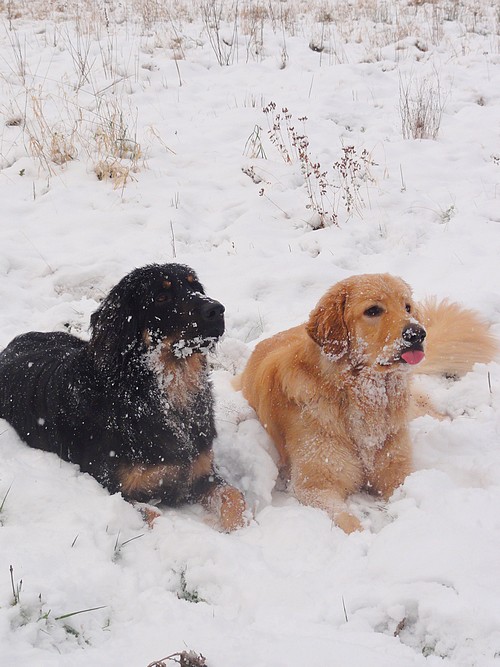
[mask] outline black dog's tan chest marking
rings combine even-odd
[[[149,363],[157,378],[159,387],[168,407],[180,411],[186,410],[202,388],[206,379],[205,373],[206,363],[205,358],[199,354],[193,354],[181,359],[176,358],[172,351],[170,339],[164,339],[159,347],[149,352]]]

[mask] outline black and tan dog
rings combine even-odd
[[[58,454],[61,458],[79,465],[81,470],[89,473],[112,492],[121,492],[127,500],[145,502],[158,498],[171,505],[187,502],[199,502],[217,513],[223,530],[232,530],[243,524],[244,501],[239,491],[225,483],[214,469],[212,446],[215,435],[213,400],[204,351],[210,348],[224,332],[224,306],[207,297],[194,271],[180,264],[154,265],[132,271],[114,287],[91,318],[91,338],[88,342],[64,332],[31,332],[16,337],[0,355],[0,416],[8,421],[28,445]]]

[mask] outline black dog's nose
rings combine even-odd
[[[201,315],[204,321],[209,322],[214,322],[221,318],[226,308],[219,302],[214,300],[206,299],[201,308]]]
[[[402,336],[403,340],[411,345],[415,345],[423,342],[426,336],[426,332],[424,328],[417,324],[410,324],[403,329]]]

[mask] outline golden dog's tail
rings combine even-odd
[[[434,297],[419,305],[421,323],[425,326],[427,333],[425,344],[425,359],[411,370],[417,373],[461,376],[471,370],[475,363],[488,363],[496,357],[499,351],[499,341],[491,331],[489,323],[482,319],[479,313],[463,307],[456,303],[445,300],[438,302]]]

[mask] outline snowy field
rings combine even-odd
[[[449,297],[480,311],[500,335],[500,12],[496,0],[385,0],[316,1],[116,0],[11,0],[0,2],[0,347],[25,330],[67,330],[86,338],[90,316],[105,293],[132,268],[153,262],[181,261],[195,268],[210,295],[226,304],[227,330],[212,361],[218,429],[216,456],[221,472],[245,493],[254,518],[248,526],[230,535],[217,532],[201,508],[165,509],[150,531],[134,508],[55,456],[27,448],[4,421],[0,426],[0,664],[4,667],[145,667],[171,654],[189,650],[205,656],[208,667],[487,667],[500,665],[500,365],[480,366],[461,380],[426,379],[423,383],[449,419],[419,418],[412,423],[416,470],[386,504],[360,494],[351,501],[366,530],[347,536],[323,514],[274,489],[277,472],[272,445],[249,406],[229,385],[258,340],[305,320],[318,298],[333,283],[355,273],[392,272],[410,282],[417,298],[432,294]]]

